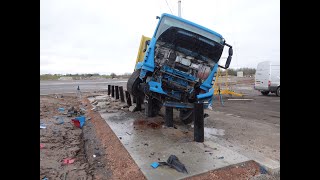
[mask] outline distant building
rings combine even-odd
[[[243,77],[243,71],[238,71],[237,73],[237,77]]]

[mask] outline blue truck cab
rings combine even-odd
[[[229,67],[233,53],[232,46],[228,45],[223,37],[219,34],[207,28],[192,22],[176,16],[165,13],[158,17],[159,21],[152,37],[148,42],[148,45],[145,50],[145,55],[142,62],[137,63],[134,72],[127,82],[127,89],[130,94],[136,97],[143,97],[147,105],[145,109],[147,117],[156,115],[162,106],[168,106],[176,108],[180,111],[180,119],[187,124],[192,122],[192,103],[197,102],[201,102],[205,104],[205,109],[212,103],[213,91],[213,83],[218,67],[225,69]],[[229,47],[229,54],[225,66],[217,65],[220,59],[225,45]]]

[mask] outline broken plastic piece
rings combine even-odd
[[[72,164],[75,160],[76,159],[67,158],[63,160],[63,164]]]
[[[72,119],[73,124],[77,127],[80,128],[80,121],[75,119]]]
[[[81,117],[77,117],[74,119],[72,119],[72,121],[76,127],[81,128],[82,128],[85,122],[85,117],[83,116],[79,116]]]
[[[63,108],[58,108],[59,113],[60,112],[64,112],[65,109]]]
[[[160,165],[159,164],[158,162],[154,162],[150,165],[154,168],[156,168]]]
[[[188,173],[187,169],[185,168],[184,164],[181,163],[178,158],[174,155],[170,155],[170,156],[167,161],[167,163],[170,167],[175,169],[180,172],[187,173]]]
[[[44,148],[44,144],[40,144],[40,149],[43,149]]]

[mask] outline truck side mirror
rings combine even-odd
[[[233,48],[231,46],[229,49],[229,56],[233,56]]]
[[[226,61],[225,68],[226,69],[229,67],[231,62],[232,56],[229,55]]]
[[[156,19],[160,19],[160,17],[158,16],[156,16]]]
[[[229,54],[225,65],[225,69],[227,69],[230,65],[232,58],[233,52],[233,48],[231,47],[229,47]]]

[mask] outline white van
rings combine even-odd
[[[263,61],[265,62],[260,62],[257,66],[256,72],[255,75],[255,83],[254,88],[255,90],[259,90],[263,95],[268,95],[271,91],[271,93],[275,93],[278,96],[280,96],[280,63],[276,63],[268,61]]]

